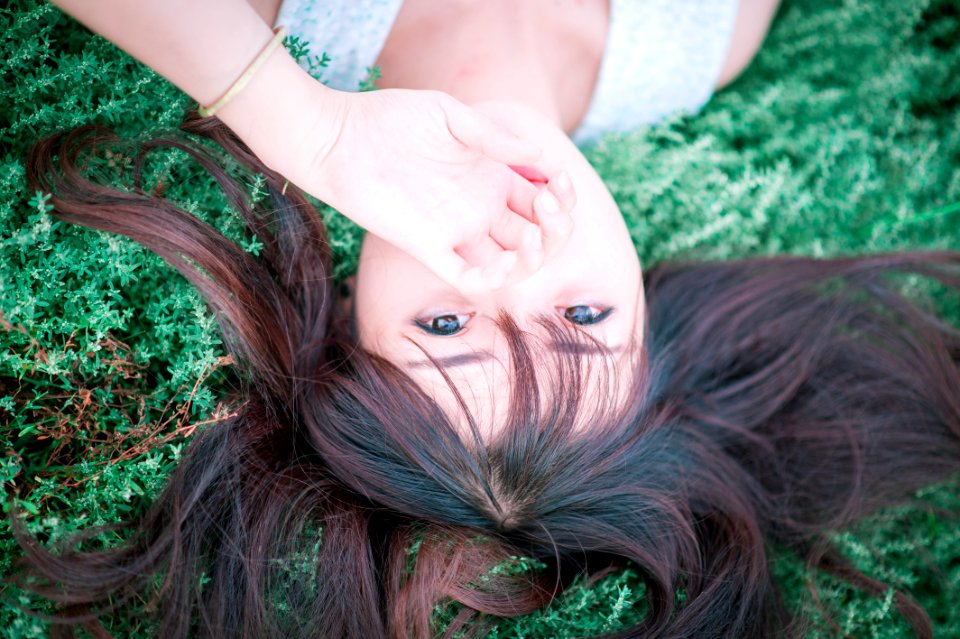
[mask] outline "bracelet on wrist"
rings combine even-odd
[[[270,55],[280,44],[286,35],[286,27],[281,25],[273,29],[274,36],[240,76],[235,80],[222,97],[209,106],[199,105],[198,110],[199,115],[203,117],[209,117],[214,115],[242,91]]]

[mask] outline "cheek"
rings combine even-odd
[[[366,351],[381,355],[383,347],[382,338],[386,332],[386,328],[374,320],[381,316],[375,312],[371,312],[370,308],[362,304],[358,300],[355,304],[354,309],[354,327],[356,332],[357,344]]]
[[[358,263],[354,308],[356,325],[360,344],[363,348],[382,355],[398,339],[398,335],[409,328],[409,321],[435,298],[444,285],[432,272],[408,254],[372,234],[367,234],[364,241]]]
[[[554,261],[554,268],[566,277],[589,285],[606,292],[614,292],[629,288],[632,292],[639,285],[640,275],[640,267],[636,249],[625,229],[620,229],[615,225],[598,224],[598,225],[575,232],[568,243]]]
[[[637,345],[642,345],[644,340],[644,334],[646,323],[646,312],[647,310],[645,298],[645,290],[643,285],[642,276],[638,285],[637,301],[635,311],[635,325],[633,339]]]
[[[354,300],[354,319],[359,343],[366,350],[381,354],[383,336],[387,333],[389,322],[392,318],[391,308],[396,308],[401,300],[395,277],[396,269],[388,268],[389,263],[395,259],[390,253],[390,245],[369,234],[365,238],[358,262]]]

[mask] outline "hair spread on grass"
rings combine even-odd
[[[436,603],[451,599],[464,605],[445,633],[478,632],[477,615],[523,615],[547,604],[578,576],[630,563],[646,583],[646,616],[611,637],[752,638],[803,634],[781,601],[768,564],[767,545],[775,542],[875,593],[887,587],[857,571],[830,546],[825,535],[960,469],[960,333],[924,304],[902,294],[896,275],[910,273],[960,289],[960,254],[928,252],[821,260],[791,257],[656,266],[645,274],[648,318],[627,401],[597,406],[583,398],[583,366],[572,347],[544,366],[518,326],[503,318],[515,378],[507,422],[495,438],[465,438],[441,409],[399,367],[358,349],[335,305],[329,246],[320,217],[301,193],[263,165],[217,120],[188,119],[186,131],[211,138],[249,169],[266,175],[270,205],[255,205],[204,146],[175,135],[142,143],[134,163],[136,187],[128,193],[96,184],[83,175],[83,158],[118,141],[107,129],[88,127],[42,140],[33,148],[27,169],[31,187],[52,193],[58,219],[133,238],[168,261],[204,295],[245,378],[238,415],[196,434],[165,489],[142,519],[127,525],[128,543],[108,550],[81,550],[97,530],[48,550],[20,529],[25,556],[13,581],[62,605],[59,633],[87,625],[134,600],[151,599],[162,637],[431,637],[438,633],[431,616]],[[141,189],[141,168],[151,150],[172,147],[188,153],[213,176],[264,247],[256,258],[192,215]],[[930,620],[906,594],[893,599],[920,638],[932,636]],[[542,571],[490,570],[513,556],[532,557],[546,565]],[[578,339],[558,330],[555,339]]]

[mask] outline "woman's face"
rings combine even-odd
[[[474,107],[540,145],[549,164],[561,167],[570,175],[578,200],[571,214],[574,224],[568,243],[550,260],[530,276],[488,292],[466,295],[442,281],[418,261],[376,236],[366,234],[358,267],[354,310],[360,346],[387,359],[403,369],[457,421],[459,410],[448,384],[424,355],[424,351],[441,363],[487,437],[495,433],[499,414],[508,407],[511,393],[509,350],[496,321],[501,312],[510,315],[521,329],[546,339],[543,348],[551,348],[539,319],[545,316],[577,326],[610,349],[612,361],[603,362],[610,374],[627,373],[643,332],[644,301],[639,261],[621,214],[599,177],[566,135],[533,111],[508,103],[482,103]]]

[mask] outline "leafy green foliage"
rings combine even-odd
[[[49,217],[46,197],[26,191],[24,157],[35,138],[95,121],[132,136],[176,126],[190,101],[158,76],[40,0],[14,0],[0,11],[0,364],[0,472],[7,509],[18,497],[28,529],[45,540],[61,539],[78,530],[135,516],[160,488],[192,430],[214,424],[230,411],[231,368],[211,317],[195,292],[150,253],[126,240],[61,224]],[[960,11],[953,0],[910,0],[883,3],[858,0],[786,0],[770,36],[750,69],[695,116],[677,116],[659,125],[601,141],[588,154],[623,210],[644,263],[687,257],[729,258],[782,252],[823,255],[917,248],[960,248]],[[918,505],[889,510],[835,536],[838,546],[866,573],[913,594],[932,615],[940,637],[960,636],[960,528],[953,513],[960,513],[960,480],[922,491]],[[789,554],[773,550],[774,567],[791,606],[810,624],[809,637],[901,637],[907,630],[888,597],[873,598],[835,578],[810,570]],[[618,628],[642,614],[644,586],[629,568],[591,584],[579,583],[543,612],[491,625],[491,638],[577,636]],[[176,152],[151,159],[147,183],[160,185],[168,197],[256,251],[212,182]],[[358,228],[327,210],[340,278],[353,271],[361,237]],[[45,625],[8,604],[0,609],[0,625],[11,638],[44,637]],[[107,180],[122,186],[129,159],[121,148],[95,166]],[[136,613],[109,621],[117,636],[142,637],[150,631]],[[18,551],[5,520],[0,526],[0,572],[7,572]],[[314,75],[321,79],[326,60],[305,42],[286,42],[295,55],[311,60]],[[943,299],[941,304],[960,318],[958,300]]]

